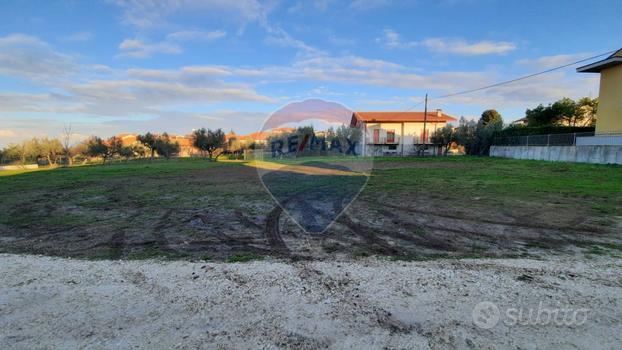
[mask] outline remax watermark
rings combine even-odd
[[[283,212],[307,234],[324,234],[357,197],[366,185],[373,168],[373,157],[364,157],[363,146],[366,142],[362,130],[362,126],[352,122],[354,113],[349,109],[337,102],[312,99],[286,104],[271,114],[257,134],[266,140],[252,151],[252,166],[256,167],[261,182]]]

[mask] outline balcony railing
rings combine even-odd
[[[381,137],[377,139],[372,138],[368,138],[367,140],[367,144],[382,145],[392,145],[399,144],[400,142],[400,137],[395,136],[392,140],[387,138],[388,137]]]

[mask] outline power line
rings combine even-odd
[[[571,66],[587,61],[593,60],[602,56],[606,55],[610,55],[617,51],[617,50],[602,53],[594,56],[569,63],[535,73],[504,81],[492,84],[485,86],[462,91],[429,98],[428,101],[456,96],[475,92],[485,90],[496,87],[512,83],[548,73]],[[409,111],[425,102],[422,100],[404,111]]]

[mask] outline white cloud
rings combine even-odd
[[[239,0],[234,1],[228,0],[152,0],[148,1],[114,0],[114,3],[122,9],[122,22],[142,30],[149,28],[162,28],[167,26],[169,18],[181,14],[189,14],[195,16],[202,16],[220,21],[233,23],[239,27],[238,33],[242,33],[247,24],[256,23],[264,29],[267,35],[265,43],[298,49],[306,54],[317,54],[321,51],[292,36],[280,26],[269,23],[268,15],[278,3],[277,1]],[[166,41],[157,43],[157,47],[146,50],[140,50],[127,56],[134,57],[147,57],[154,52],[174,53],[176,46],[170,41],[177,40],[207,38],[212,41],[224,36],[225,32],[201,32],[184,30],[175,33]],[[328,5],[328,1],[321,1],[314,6],[321,8]]]
[[[560,99],[564,97],[568,97],[576,99],[586,96],[596,96],[598,92],[598,77],[590,75],[578,75],[571,69],[567,71],[560,71],[543,75],[471,94],[462,95],[439,100],[444,103],[452,103],[472,105],[491,106],[498,108],[518,107],[521,108],[531,108],[536,106],[541,103],[546,104]]]
[[[186,30],[182,31],[179,31],[168,34],[167,37],[168,40],[177,41],[212,41],[223,38],[227,35],[227,32],[222,30],[212,31]]]
[[[515,43],[503,41],[482,41],[470,43],[460,39],[432,38],[421,41],[421,44],[433,52],[446,53],[450,53],[462,55],[475,55],[504,54],[514,50],[517,48]]]
[[[289,66],[272,66],[253,68],[242,68],[227,66],[212,66],[184,67],[178,72],[141,72],[142,75],[167,75],[176,79],[191,81],[204,76],[212,77],[219,76],[244,79],[254,83],[268,84],[273,83],[301,81],[326,82],[340,83],[387,87],[401,89],[416,89],[420,88],[441,89],[450,89],[463,88],[468,86],[489,84],[494,75],[488,72],[434,72],[425,75],[414,73],[412,69],[392,62],[355,56],[345,56],[335,57],[327,55],[319,55],[308,58],[301,58]]]
[[[413,90],[432,89],[432,96],[473,88],[512,78],[505,73],[492,70],[435,72],[425,71],[388,61],[352,55],[332,56],[295,42],[288,42],[311,54],[298,56],[292,64],[278,66],[248,67],[217,65],[184,66],[173,69],[156,69],[138,66],[130,69],[117,69],[103,65],[91,64],[78,66],[76,58],[56,51],[46,43],[35,37],[21,34],[13,34],[0,38],[0,75],[9,75],[29,79],[47,89],[45,93],[28,93],[0,92],[0,117],[3,123],[1,129],[15,132],[21,135],[22,129],[4,123],[11,113],[29,112],[50,115],[70,115],[82,118],[92,116],[133,120],[135,128],[146,127],[138,119],[150,118],[158,120],[160,126],[180,127],[184,122],[197,123],[207,116],[203,113],[189,114],[179,110],[189,108],[200,110],[216,103],[231,102],[275,103],[279,98],[263,95],[255,87],[284,82],[310,82],[319,88],[311,93],[328,95],[355,90],[357,85],[387,88],[396,96],[383,101],[374,96],[366,98],[368,105],[392,106],[398,103],[410,104],[411,98],[405,97]],[[592,92],[596,96],[598,76],[576,75],[568,70],[478,93],[441,100],[441,104],[448,103],[499,107],[516,106],[526,108],[567,96],[575,98]],[[152,54],[163,48],[152,49],[155,44],[129,38],[121,46],[123,52],[144,52]],[[526,64],[548,64],[561,58],[554,56],[522,62]],[[272,33],[286,39],[296,40],[272,27]],[[107,130],[123,131],[121,122],[110,129],[101,129],[102,134]],[[339,84],[348,85],[347,89],[339,89]],[[227,126],[227,119],[223,119],[223,126]],[[4,52],[17,56],[17,60]],[[229,118],[238,118],[232,113]]]
[[[265,27],[268,33],[268,37],[266,39],[266,43],[280,46],[285,47],[290,47],[295,48],[302,51],[306,54],[316,55],[319,54],[323,54],[323,51],[311,46],[300,40],[293,38],[290,34],[280,27],[267,25]]]
[[[409,96],[410,97],[398,96],[394,96],[386,99],[362,98],[357,101],[357,109],[378,108],[378,107],[389,108],[393,106],[398,106],[411,105],[420,101],[422,98]]]
[[[0,137],[5,137],[7,138],[16,136],[16,133],[14,131],[6,129],[0,129]]]
[[[409,41],[403,42],[399,34],[393,30],[389,29],[385,29],[383,32],[383,37],[377,38],[376,41],[377,42],[388,48],[395,49],[411,48],[417,45],[417,43],[413,41]]]
[[[70,74],[76,71],[77,67],[72,57],[55,51],[46,43],[35,37],[18,33],[0,37],[0,75],[6,75],[21,78],[32,79],[36,79],[41,82],[47,82],[51,80],[63,79]]]
[[[330,33],[327,38],[330,43],[337,46],[351,46],[356,44],[357,40],[350,38],[343,37]]]
[[[13,46],[47,46],[45,43],[36,37],[25,34],[17,33],[13,33],[0,38],[0,46],[4,47]]]
[[[433,52],[444,53],[450,53],[462,55],[473,55],[504,54],[517,48],[515,43],[503,41],[480,41],[470,43],[461,39],[430,38],[420,41],[404,41],[399,33],[389,28],[383,30],[383,36],[374,40],[386,48],[395,49],[401,49],[412,48],[418,46],[422,46]]]
[[[126,39],[118,46],[121,51],[120,56],[125,56],[133,58],[146,58],[156,53],[175,54],[180,54],[183,50],[179,46],[165,41],[153,43],[148,43],[139,39]]]
[[[166,36],[166,40],[158,42],[150,42],[140,39],[125,39],[120,43],[119,48],[121,52],[118,56],[136,58],[148,58],[155,54],[179,54],[184,51],[178,43],[188,41],[213,41],[224,37],[228,34],[223,30],[211,31],[185,30],[171,33]]]
[[[542,69],[550,68],[563,65],[583,59],[590,57],[593,54],[589,53],[578,53],[576,54],[564,54],[540,57],[535,59],[521,59],[516,62],[520,64],[533,66]]]
[[[243,26],[249,23],[260,21],[265,17],[266,12],[270,10],[270,6],[263,4],[256,0],[162,0],[139,1],[131,0],[112,0],[112,2],[122,9],[122,22],[129,25],[139,28],[149,28],[164,25],[169,17],[184,12],[196,15],[209,16],[220,19],[228,19]]]
[[[0,115],[18,112],[72,114],[82,116],[132,117],[138,115],[150,115],[157,116],[175,109],[180,105],[202,106],[222,102],[272,102],[271,98],[258,94],[252,85],[228,82],[222,80],[232,75],[231,69],[226,67],[209,67],[201,66],[185,67],[175,70],[142,69],[138,68],[123,70],[116,69],[103,65],[91,64],[78,66],[71,57],[56,52],[46,43],[35,37],[15,34],[0,39],[0,55],[0,75],[8,75],[30,80],[46,88],[48,92],[36,93],[0,92]],[[125,41],[121,48],[133,54],[142,50],[149,53],[153,50],[139,41]],[[14,54],[20,60],[15,60],[4,51]],[[22,53],[21,48],[29,49]],[[50,79],[42,79],[48,75]],[[239,74],[245,74],[243,69]]]
[[[92,33],[85,31],[81,31],[83,32],[77,32],[60,38],[60,41],[67,42],[84,42],[89,41],[95,37]]]

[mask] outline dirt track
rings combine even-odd
[[[111,349],[115,348],[220,349],[246,348],[271,349],[368,348],[415,349],[517,349],[544,348],[617,349],[622,341],[622,305],[619,297],[622,293],[622,261],[617,259],[578,260],[554,257],[543,260],[440,260],[432,262],[391,262],[367,259],[357,261],[301,262],[266,261],[243,264],[137,261],[87,261],[31,256],[0,255],[0,349],[81,348]],[[534,310],[540,307],[585,310],[585,322],[576,325],[534,324],[545,320],[532,317],[532,322],[516,325],[506,316],[508,309]],[[475,307],[484,300],[494,303],[500,312],[499,321],[490,329],[482,328],[473,319]]]

